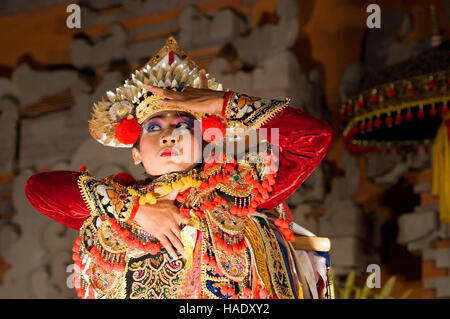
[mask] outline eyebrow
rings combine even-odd
[[[155,122],[163,122],[162,118],[157,117],[153,117],[155,118],[152,118],[145,122],[145,124]]]
[[[141,125],[143,126],[147,124],[152,122],[153,120],[157,120],[157,122],[161,121],[163,117],[162,115],[156,115],[156,116],[146,119]]]
[[[193,122],[193,119],[189,117],[185,116],[179,116],[172,121],[175,122],[186,120],[190,122]]]
[[[163,121],[161,120],[163,120],[165,116],[163,115],[155,115],[155,116],[148,119],[143,122],[142,125],[147,125],[145,124],[150,123],[154,120],[157,120],[156,122],[160,122],[158,120]],[[188,116],[175,114],[175,119],[172,121],[183,120],[187,120],[192,122],[195,120]]]

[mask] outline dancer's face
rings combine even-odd
[[[201,158],[201,133],[199,138],[194,137],[194,125],[195,119],[187,113],[172,111],[158,113],[143,122],[141,132],[139,143],[139,148],[133,148],[132,153],[135,164],[142,164],[148,175],[157,176],[172,172],[179,172],[187,170],[194,167]]]

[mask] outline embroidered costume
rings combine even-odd
[[[75,266],[74,282],[81,298],[298,298],[333,298],[332,285],[327,271],[330,265],[327,253],[308,251],[296,253],[291,243],[295,238],[289,227],[292,216],[284,200],[294,192],[323,159],[331,142],[331,131],[328,125],[314,118],[302,109],[288,107],[289,100],[282,101],[251,97],[231,91],[225,92],[222,114],[209,115],[197,113],[178,107],[165,107],[158,103],[163,98],[145,90],[143,83],[180,91],[186,86],[199,87],[198,67],[177,44],[173,38],[169,38],[161,50],[141,69],[137,71],[115,92],[107,92],[107,98],[95,104],[89,127],[91,135],[102,144],[114,147],[132,147],[139,136],[140,126],[146,118],[158,112],[172,110],[187,112],[202,121],[202,131],[211,126],[224,133],[224,140],[239,137],[245,130],[278,129],[278,141],[269,134],[260,133],[267,148],[266,152],[252,153],[246,150],[239,160],[226,158],[225,153],[215,152],[199,168],[166,174],[152,180],[136,181],[128,174],[122,173],[103,179],[94,178],[84,167],[81,172],[58,171],[35,174],[28,180],[25,191],[30,202],[42,213],[69,227],[80,230],[80,236],[73,247]],[[146,232],[133,219],[140,205],[153,204],[173,190],[179,190],[175,203],[189,220],[181,233],[187,257],[171,258],[156,238]],[[208,77],[208,88],[222,91],[221,84]],[[204,140],[218,143],[222,138],[204,135]],[[272,152],[276,145],[279,152]]]

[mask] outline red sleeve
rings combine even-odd
[[[53,171],[34,174],[28,180],[25,186],[25,194],[30,203],[41,213],[55,220],[64,225],[74,229],[79,230],[86,218],[90,216],[90,212],[84,200],[78,187],[78,179],[81,173],[73,171]]]
[[[332,141],[332,131],[329,125],[313,116],[303,109],[293,108],[289,106],[264,125],[262,127],[267,129],[268,140],[271,141],[271,128],[279,128],[279,166],[277,174],[276,182],[268,200],[259,206],[258,209],[270,209],[274,208],[281,203],[297,190],[298,188],[321,162],[325,156]]]

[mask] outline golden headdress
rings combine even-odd
[[[199,67],[193,60],[188,57],[185,51],[181,48],[173,37],[169,37],[164,45],[142,68],[135,71],[130,78],[126,79],[123,85],[117,88],[115,92],[110,91],[106,92],[106,97],[94,104],[92,117],[89,123],[90,134],[99,142],[105,145],[113,147],[132,147],[137,138],[136,134],[140,131],[140,126],[146,118],[158,112],[170,110],[176,110],[189,113],[200,119],[204,115],[180,107],[164,106],[157,102],[165,98],[147,91],[142,84],[146,84],[180,91],[185,85],[196,88],[200,87]],[[207,74],[208,88],[219,91],[223,89],[221,84],[217,82]]]

